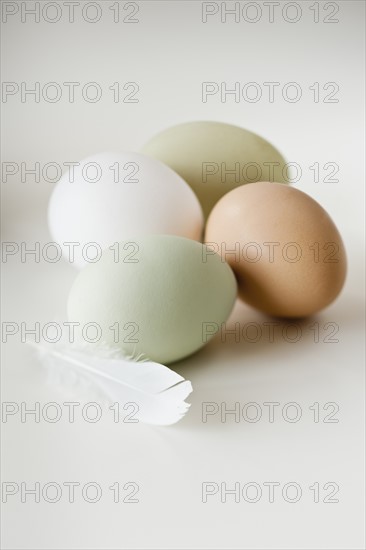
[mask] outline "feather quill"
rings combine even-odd
[[[118,356],[113,352],[100,349],[97,356],[82,348],[73,347],[69,345],[41,345],[28,342],[40,352],[42,363],[49,368],[71,369],[93,381],[111,402],[117,402],[123,405],[127,403],[135,403],[137,410],[134,414],[134,418],[141,422],[156,425],[170,425],[179,421],[186,413],[191,405],[184,401],[192,391],[191,383],[175,372],[163,365],[147,360],[133,360],[129,358]]]

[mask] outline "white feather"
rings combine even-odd
[[[69,346],[50,345],[44,346],[28,342],[39,350],[44,365],[51,369],[71,369],[91,379],[113,403],[118,402],[122,408],[127,403],[136,403],[138,411],[134,413],[133,418],[145,423],[157,425],[170,425],[179,421],[186,413],[191,405],[184,401],[192,391],[191,382],[186,380],[181,376],[164,365],[149,361],[135,361],[124,357],[116,356],[114,352],[107,352],[101,349],[97,356],[84,349]]]

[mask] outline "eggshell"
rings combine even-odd
[[[198,121],[176,125],[165,130],[153,137],[142,149],[144,153],[162,161],[178,173],[188,182],[199,199],[206,218],[219,199],[229,191],[243,184],[264,180],[286,182],[287,172],[284,158],[270,143],[258,135],[237,126],[213,121]]]
[[[57,184],[50,199],[48,216],[50,230],[54,240],[61,245],[65,257],[72,260],[70,246],[62,243],[81,243],[74,247],[75,255],[75,265],[80,267],[86,264],[88,259],[98,258],[98,252],[118,241],[148,234],[172,234],[198,240],[202,237],[203,217],[199,201],[191,189],[181,177],[162,163],[138,153],[127,152],[121,153],[106,152],[92,156],[80,162],[80,165],[65,174]],[[90,242],[96,242],[98,247],[87,247]]]
[[[250,305],[270,315],[282,317],[302,317],[314,314],[331,303],[341,291],[346,276],[346,255],[341,237],[335,225],[324,209],[308,195],[294,188],[279,183],[259,182],[237,188],[226,195],[218,202],[208,219],[204,241],[211,244],[232,267],[238,280],[240,297]]]
[[[203,346],[212,334],[229,317],[237,292],[236,278],[227,263],[201,243],[180,237],[163,235],[154,235],[138,239],[131,243],[120,243],[120,257],[107,249],[98,263],[89,266],[80,272],[73,285],[68,300],[68,316],[70,321],[79,322],[82,328],[89,322],[98,322],[102,331],[101,341],[128,354],[143,355],[155,361],[167,364],[188,356]],[[117,323],[119,328],[119,337],[115,343],[115,332],[109,329]],[[206,323],[210,324],[209,331]]]

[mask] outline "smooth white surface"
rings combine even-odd
[[[343,235],[350,263],[346,287],[337,302],[314,319],[303,322],[301,340],[291,345],[282,336],[282,326],[271,344],[263,323],[270,321],[238,303],[230,323],[259,323],[264,333],[257,343],[216,339],[198,354],[176,365],[178,372],[193,382],[192,409],[182,423],[170,428],[154,428],[140,424],[115,423],[106,407],[101,422],[88,424],[78,413],[75,422],[21,422],[18,414],[2,424],[3,460],[2,480],[20,483],[98,482],[104,493],[97,504],[86,503],[77,492],[73,505],[64,496],[58,504],[21,502],[18,494],[2,507],[2,545],[9,549],[122,549],[363,549],[364,350],[363,275],[364,151],[363,126],[364,111],[363,2],[339,2],[339,24],[313,23],[308,1],[302,2],[303,18],[296,24],[288,24],[280,17],[270,24],[264,17],[257,23],[221,23],[218,16],[202,24],[200,2],[140,2],[139,24],[113,24],[110,9],[95,26],[76,18],[75,23],[21,23],[17,16],[3,26],[3,80],[21,82],[100,82],[105,94],[95,105],[78,99],[75,103],[22,102],[15,96],[3,104],[4,161],[36,163],[76,161],[98,151],[118,148],[136,150],[160,129],[186,120],[211,119],[241,125],[269,139],[288,159],[301,165],[303,174],[296,187],[310,194],[327,209]],[[21,262],[17,255],[3,265],[3,321],[42,323],[65,318],[66,299],[76,271],[67,263]],[[65,392],[60,385],[48,385],[36,357],[16,336],[3,346],[2,378],[3,400],[29,404],[94,400],[87,388]],[[49,243],[45,209],[53,185],[44,181],[22,183],[18,174],[2,184],[4,241]],[[236,82],[298,82],[304,94],[298,103],[262,100],[256,103],[220,101],[218,95],[203,104],[200,89],[203,81],[227,82],[228,89]],[[234,502],[233,495],[223,504],[217,494],[202,504],[202,482],[257,483],[264,489],[258,503]],[[202,402],[258,404],[264,416],[257,423],[235,422],[232,415],[222,424],[219,413],[202,422]],[[271,504],[263,482],[297,482],[304,494],[298,503],[284,502],[279,491]],[[140,85],[139,104],[114,103],[108,87],[117,82],[134,81]],[[114,503],[109,486],[118,481],[139,483],[139,504]],[[333,482],[339,484],[338,503],[314,503],[310,484]],[[339,84],[338,103],[314,103],[309,86],[334,82]],[[312,164],[338,163],[338,183],[314,182]],[[330,412],[321,408],[330,401],[339,405],[338,423],[313,422],[312,403],[319,402],[321,419]],[[301,405],[302,417],[296,424],[284,420],[280,412],[289,401]],[[337,343],[324,343],[332,328],[325,323],[338,324]],[[266,402],[278,402],[273,423],[269,422]],[[314,343],[313,322],[320,323],[320,343]]]
[[[65,258],[80,268],[89,264],[85,258],[97,258],[101,256],[101,251],[117,242],[151,234],[170,234],[200,241],[203,225],[203,214],[199,201],[186,182],[166,165],[139,153],[127,152],[105,152],[81,160],[78,166],[64,174],[51,196],[48,214],[50,231],[54,241],[60,244]],[[70,246],[64,243],[79,243],[71,257]],[[91,253],[87,251],[89,243],[97,243],[97,248],[93,245]]]

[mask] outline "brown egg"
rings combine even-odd
[[[270,315],[281,317],[304,317],[312,314],[327,306],[337,297],[344,283],[346,272],[346,258],[344,246],[340,235],[332,220],[323,208],[307,194],[283,184],[267,182],[259,182],[241,186],[229,192],[216,204],[209,217],[206,228],[205,241],[229,263],[237,277],[240,297],[250,305]]]

